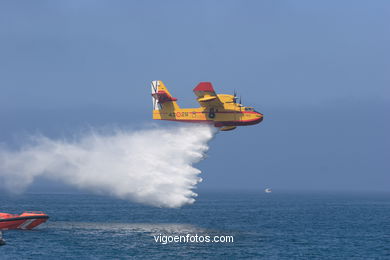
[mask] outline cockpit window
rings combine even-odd
[[[246,106],[245,111],[254,111],[254,108],[247,107]]]

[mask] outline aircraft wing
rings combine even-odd
[[[197,100],[203,108],[204,107],[223,107],[223,104],[214,90],[212,84],[209,82],[200,82],[193,90],[196,96],[198,97]]]

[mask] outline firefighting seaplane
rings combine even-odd
[[[222,94],[216,94],[212,85],[210,82],[200,82],[193,90],[200,105],[200,108],[180,108],[177,102],[177,98],[172,97],[162,81],[156,80],[158,81],[152,81],[151,85],[153,104],[153,119],[158,120],[163,120],[198,123],[207,123],[212,124],[217,127],[222,131],[234,130],[238,126],[254,125],[260,123],[263,119],[263,114],[255,111],[253,107],[247,107],[242,105],[235,93],[234,95]]]

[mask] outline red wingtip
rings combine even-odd
[[[200,82],[194,89],[193,91],[200,91],[215,92],[211,83],[212,82]]]

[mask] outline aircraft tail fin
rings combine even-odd
[[[176,104],[177,98],[172,97],[171,95],[165,86],[162,81],[158,80],[156,81],[152,81],[151,86],[152,96],[153,106],[153,110],[163,110],[169,107],[174,108],[178,108],[180,107]]]

